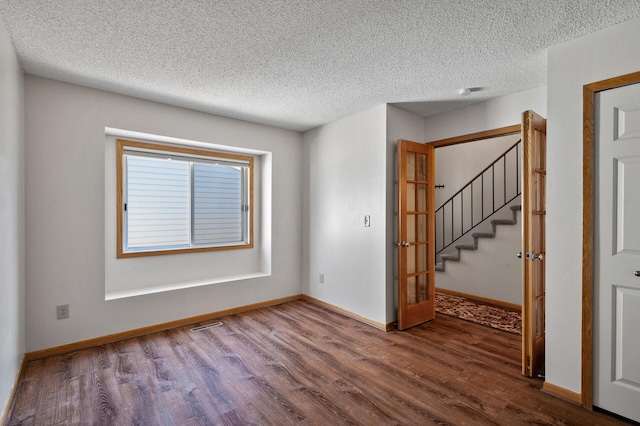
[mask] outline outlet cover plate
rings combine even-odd
[[[63,319],[69,318],[69,305],[67,304],[65,305],[60,305],[56,306],[57,318],[58,320]]]

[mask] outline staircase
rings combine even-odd
[[[522,163],[522,150],[520,140],[506,151],[436,210],[435,215],[436,227],[435,238],[436,266],[436,285],[439,289],[517,305],[522,305],[522,261],[514,255],[522,248],[522,228],[518,224],[521,213],[521,190],[520,167]]]
[[[497,236],[498,225],[505,225],[512,226],[517,224],[517,214],[521,209],[521,205],[517,204],[509,207],[512,214],[512,219],[494,219],[490,220],[492,232],[478,232],[472,233],[473,243],[464,243],[455,245],[456,253],[448,253],[440,255],[440,262],[436,263],[435,270],[442,272],[446,271],[446,262],[460,262],[463,251],[469,250],[474,251],[478,249],[478,240],[488,238],[493,239]]]
[[[479,173],[457,192],[436,209],[434,216],[436,225],[435,244],[436,262],[439,262],[446,250],[465,239],[480,226],[485,226],[495,213],[516,201],[521,192],[520,166],[521,162],[521,141],[518,141]],[[478,245],[474,237],[474,247]],[[495,226],[492,232],[495,236]],[[454,259],[449,256],[449,260]]]

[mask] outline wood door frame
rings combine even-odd
[[[633,84],[640,83],[640,71],[592,83],[583,86],[583,192],[582,283],[582,347],[581,380],[581,405],[592,410],[593,406],[593,371],[594,367],[593,350],[593,329],[595,325],[593,315],[594,281],[594,237],[595,219],[594,215],[595,205],[595,124],[595,96],[599,92]]]
[[[521,133],[522,129],[522,123],[514,125],[499,128],[465,135],[444,139],[426,143],[432,145],[436,148],[458,144],[478,141],[491,138],[505,136],[517,133]]]
[[[425,143],[433,145],[436,148],[454,145],[464,143],[475,142],[496,137],[501,137],[520,133],[523,140],[524,135],[522,135],[523,127],[522,122],[517,124],[494,129],[455,137]],[[437,161],[437,148],[434,152],[434,162]],[[520,165],[521,169],[519,172],[521,172],[524,166],[523,161]],[[524,290],[524,277],[522,277],[522,287]],[[521,308],[522,313],[524,310],[524,302]],[[524,346],[521,350],[522,354],[524,354]],[[525,186],[523,184],[522,191],[525,191]],[[524,340],[524,335],[520,337]],[[522,238],[522,243],[524,242],[524,238]]]

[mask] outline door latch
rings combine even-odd
[[[543,255],[540,253],[537,254],[532,252],[527,252],[526,255],[526,259],[529,260],[538,260],[542,261],[543,259]]]

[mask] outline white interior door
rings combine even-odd
[[[640,83],[600,92],[596,96],[596,206],[594,315],[594,406],[640,422]]]

